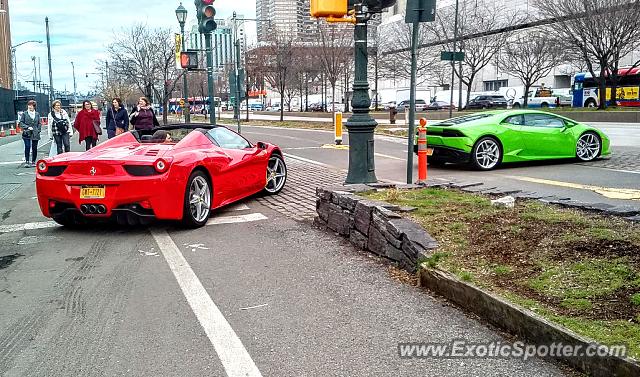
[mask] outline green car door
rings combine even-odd
[[[525,145],[525,149],[520,155],[524,157],[537,158],[561,158],[572,157],[575,153],[575,138],[566,123],[564,119],[551,114],[541,113],[528,113],[524,115],[524,124],[522,127],[522,133]]]

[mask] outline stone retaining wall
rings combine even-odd
[[[347,191],[318,188],[316,192],[317,198],[316,206],[318,215],[316,219],[316,224],[327,227],[344,237],[349,239],[352,244],[359,248],[394,261],[402,268],[411,272],[416,271],[418,260],[431,255],[432,250],[437,247],[437,242],[419,225],[408,219],[402,217],[396,212],[406,210],[397,206],[378,201],[369,200]]]

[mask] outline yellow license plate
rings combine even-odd
[[[433,148],[427,148],[427,156],[432,156],[433,154],[433,150],[434,152]]]
[[[105,198],[105,195],[106,191],[105,186],[82,186],[81,189],[80,194],[80,198],[83,199],[101,199]]]

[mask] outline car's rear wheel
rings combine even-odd
[[[502,159],[502,149],[497,140],[492,137],[482,137],[473,147],[471,155],[471,165],[475,168],[481,170],[490,170],[498,166]]]
[[[592,132],[586,132],[580,136],[577,142],[576,151],[576,155],[579,160],[584,161],[592,161],[600,155],[602,146],[601,145],[601,141],[599,137],[596,133]]]
[[[190,176],[187,185],[184,201],[184,206],[183,223],[189,227],[201,227],[207,223],[211,209],[212,190],[207,176],[201,171],[194,171]]]
[[[266,178],[267,180],[263,192],[269,195],[273,195],[279,193],[283,188],[286,182],[287,174],[287,169],[284,161],[282,157],[274,153],[270,158],[267,165]]]

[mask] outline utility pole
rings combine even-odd
[[[76,96],[77,90],[76,82],[75,69],[74,63],[75,62],[71,61],[72,68],[73,82],[73,89],[74,91],[73,93],[74,109],[75,112],[75,105],[77,104],[77,100]]]
[[[451,119],[453,108],[452,110],[454,96],[453,87],[454,89],[455,71],[455,60],[451,60],[451,65],[452,71],[451,75],[450,96],[449,116]],[[459,0],[456,0],[455,7],[454,35],[453,48],[452,49],[454,56],[457,50],[456,46],[458,34],[458,20],[459,4]],[[460,79],[462,75],[462,72],[459,72]]]
[[[54,97],[53,82],[52,73],[51,54],[50,41],[49,24],[48,17],[45,18],[46,30],[47,46],[48,54],[49,76],[49,82],[50,90],[49,97],[50,101],[49,102],[49,107],[53,101]]]
[[[235,77],[235,89],[234,87],[235,95],[234,112],[234,116],[237,120],[238,133],[241,133],[240,106],[241,99],[240,98],[240,84],[239,80],[240,76],[240,53],[239,42],[237,36],[237,16],[234,10],[232,18],[234,25],[234,39],[235,60],[235,69],[234,73]]]
[[[211,33],[206,33],[205,36],[206,51],[207,69],[208,92],[210,105],[210,110],[209,114],[210,118],[210,124],[216,125],[215,109],[215,105],[214,96],[215,95],[213,77],[213,67],[212,44],[212,37]]]
[[[36,62],[36,58],[35,56],[31,56],[33,57],[31,58],[33,63],[34,69],[33,83],[34,93],[36,93],[36,85],[37,77]]]

